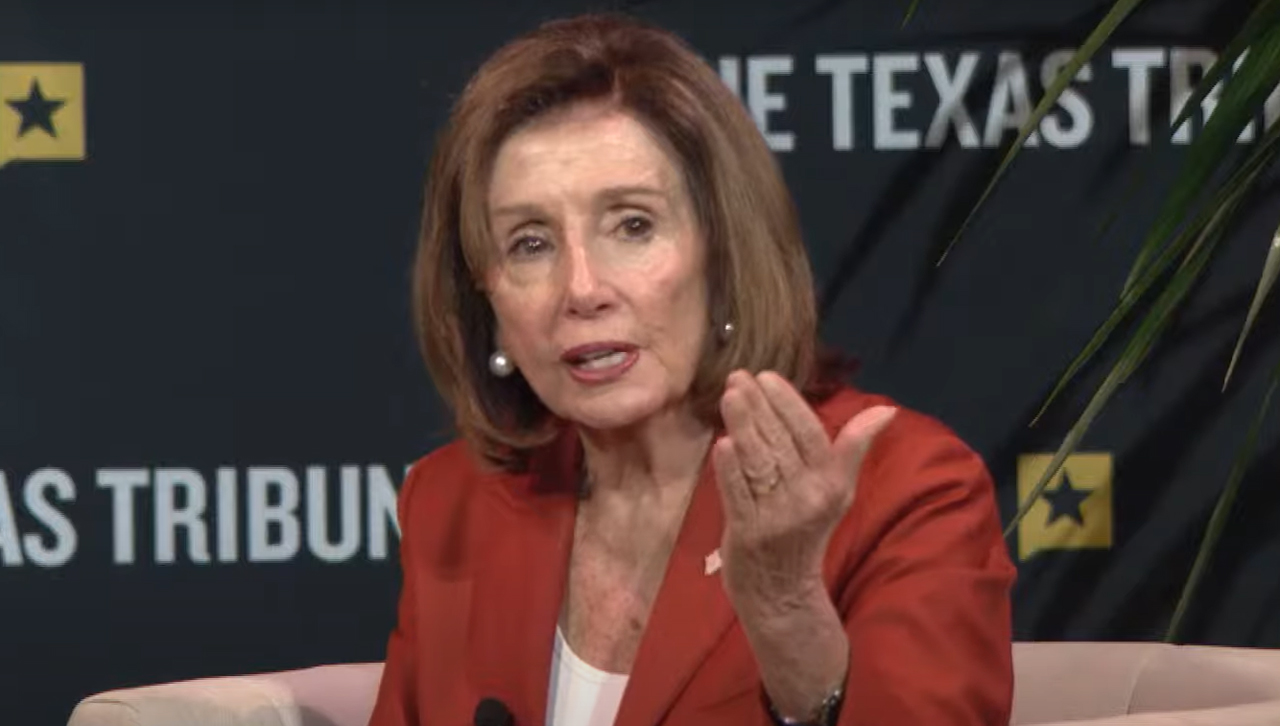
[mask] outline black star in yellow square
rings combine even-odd
[[[84,81],[83,67],[77,63],[0,63],[0,167],[12,160],[81,160],[85,158]]]
[[[1018,528],[1019,559],[1026,560],[1038,552],[1049,550],[1111,548],[1113,539],[1112,492],[1113,461],[1110,453],[1077,453],[1069,456],[1038,499],[1030,508]],[[1025,501],[1052,461],[1053,454],[1029,454],[1018,457],[1017,484],[1019,503]]]

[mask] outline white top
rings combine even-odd
[[[610,673],[597,669],[579,658],[568,645],[561,629],[556,627],[547,714],[546,726],[612,726],[628,681],[628,675]]]

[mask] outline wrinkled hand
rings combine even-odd
[[[764,612],[787,607],[787,601],[812,594],[814,588],[822,588],[823,559],[830,537],[854,500],[859,468],[874,438],[892,419],[897,409],[885,406],[872,407],[853,417],[831,441],[816,413],[790,383],[774,372],[764,372],[756,376],[742,370],[730,374],[720,405],[727,433],[715,443],[712,453],[725,515],[725,527],[720,548],[722,579],[734,608]]]

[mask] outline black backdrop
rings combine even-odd
[[[381,658],[398,586],[391,507],[404,465],[449,438],[449,423],[419,362],[408,325],[407,276],[431,139],[469,72],[502,41],[546,18],[605,6],[578,2],[232,4],[89,3],[4,0],[0,13],[0,267],[0,723],[61,724],[76,700],[96,690],[172,679]],[[859,383],[943,419],[988,458],[1007,518],[1037,461],[1023,456],[1051,451],[1089,388],[1080,385],[1036,430],[1025,426],[1057,375],[1105,314],[1186,146],[1168,141],[1169,104],[1251,3],[1150,0],[1080,77],[1075,105],[1060,108],[943,267],[931,265],[1013,135],[1024,93],[1038,94],[1045,60],[1082,39],[1108,3],[1079,0],[927,0],[910,26],[899,28],[905,2],[729,2],[648,2],[630,8],[685,35],[738,89],[770,137],[800,207],[823,303],[825,339],[864,359]],[[1017,537],[1016,629],[1019,639],[1151,639],[1161,637],[1212,504],[1278,353],[1275,312],[1267,313],[1230,390],[1217,391],[1280,207],[1269,190],[1254,199],[1210,277],[1148,367],[1095,425],[1063,483],[1085,496],[1081,509],[1041,502],[1021,536],[1040,549],[1026,558]],[[1270,424],[1186,634],[1194,642],[1280,646],[1280,449]],[[1141,166],[1152,170],[1107,237],[1092,235]]]

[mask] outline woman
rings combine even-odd
[[[812,281],[792,204],[770,152],[742,107],[710,68],[672,35],[628,20],[595,16],[551,23],[501,49],[477,72],[458,101],[432,162],[415,276],[419,336],[436,385],[454,410],[462,438],[415,464],[401,493],[403,591],[372,721],[375,726],[487,723],[638,726],[652,724],[1006,724],[1012,695],[1009,590],[1013,576],[988,475],[980,458],[939,423],[843,385],[818,354]]]

